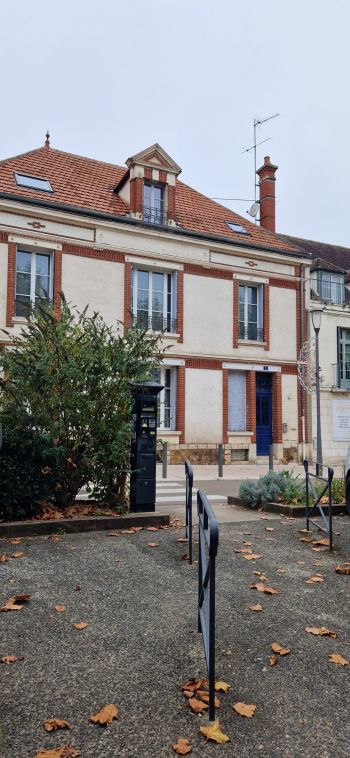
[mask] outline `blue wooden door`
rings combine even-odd
[[[269,447],[272,443],[272,397],[271,374],[265,374],[257,372],[256,377],[256,429],[257,455],[269,455]]]

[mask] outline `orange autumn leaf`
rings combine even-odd
[[[207,741],[210,740],[215,742],[219,744],[226,744],[231,739],[221,731],[219,719],[216,719],[213,724],[207,727],[201,726],[199,730],[206,737]]]
[[[8,556],[7,554],[3,554],[1,555],[0,556],[0,563],[4,563],[8,561],[9,559],[8,560]]]
[[[242,702],[238,702],[232,705],[233,709],[242,716],[249,718],[253,717],[256,709],[256,705],[252,704],[246,704]]]
[[[272,643],[271,645],[271,649],[273,653],[278,654],[281,656],[287,655],[290,653],[290,649],[280,645],[279,643]]]
[[[329,538],[323,538],[321,539],[312,541],[312,544],[316,546],[328,546],[329,548]]]
[[[22,540],[23,542],[23,537],[22,537],[11,538],[10,543],[12,545],[16,545],[21,544]]]
[[[266,594],[279,594],[278,590],[267,586],[261,582],[259,582],[251,585],[250,586],[251,589],[255,589],[258,591],[263,592]]]
[[[81,630],[85,629],[88,625],[88,623],[86,622],[81,622],[77,623],[74,623],[73,626],[75,629],[80,631]]]
[[[269,658],[270,664],[270,666],[273,666],[277,664],[279,659],[279,656],[275,654],[274,654]]]
[[[262,558],[262,556],[261,555],[252,553],[253,554],[247,555],[242,556],[247,560],[257,560]]]
[[[315,574],[307,579],[305,583],[307,584],[322,583],[324,582],[324,578],[323,576],[319,574]]]
[[[183,690],[183,693],[185,697],[189,698],[193,697],[193,692],[190,690]]]
[[[231,687],[232,686],[224,681],[220,680],[216,682],[215,683],[215,691],[219,692],[223,692],[226,693]]]
[[[22,557],[23,557],[24,553],[20,551],[12,553],[11,557],[16,559]]]
[[[208,704],[197,699],[196,697],[193,697],[188,700],[188,703],[190,707],[194,713],[201,713],[208,709]]]
[[[188,538],[184,537],[179,537],[181,538],[177,538],[177,542],[182,543],[186,543],[188,542]]]
[[[159,545],[159,543],[155,542],[149,542],[148,545],[149,547],[154,548],[158,547]]]
[[[349,665],[349,661],[341,655],[339,654],[331,654],[328,656],[329,662],[340,665],[345,666]]]
[[[270,527],[265,527],[265,531],[270,532],[274,531],[274,528]]]
[[[177,743],[172,745],[172,749],[179,755],[185,755],[189,754],[192,750],[192,747],[187,739],[181,738],[180,737]]]
[[[79,750],[74,747],[69,745],[66,745],[58,748],[54,748],[47,750],[41,750],[35,754],[34,758],[78,758],[81,754]]]
[[[58,605],[53,608],[58,612],[64,612],[66,609],[64,605]]]
[[[16,662],[16,661],[20,661],[24,660],[24,656],[19,656],[21,657],[16,656],[12,655],[14,656],[8,655],[10,656],[3,656],[0,660],[1,663],[10,664],[12,664]]]
[[[148,526],[146,530],[151,532],[155,532],[159,530],[158,527],[152,526],[149,527]]]
[[[117,707],[112,704],[108,704],[102,708],[99,712],[94,715],[90,716],[89,719],[92,723],[103,725],[107,725],[112,723],[113,719],[117,719],[119,711]]]
[[[318,628],[314,627],[306,627],[305,630],[307,632],[314,635],[327,636],[334,638],[336,638],[336,632],[332,631],[327,628],[323,627]]]
[[[197,690],[195,694],[196,694],[196,697],[203,701],[205,703],[209,704],[209,693],[202,690]],[[219,699],[215,696],[214,697],[214,704],[215,708],[219,708],[220,707],[220,703]]]
[[[8,611],[19,610],[23,608],[23,604],[31,599],[31,595],[27,594],[20,594],[22,595],[17,595],[9,598],[3,607],[0,608],[0,611],[6,612]]]
[[[263,611],[263,608],[260,603],[258,603],[249,607],[249,610],[253,612],[259,612]]]
[[[207,679],[197,679],[191,678],[193,679],[188,680],[185,684],[181,685],[181,689],[185,691],[188,691],[195,692],[199,689],[201,689],[207,685],[208,681]]]
[[[337,565],[335,569],[336,572],[342,574],[346,575],[350,575],[350,565],[346,564],[342,565]]]
[[[72,727],[67,721],[58,719],[47,719],[44,723],[44,727],[47,732],[49,732],[53,731],[57,729],[71,729]]]

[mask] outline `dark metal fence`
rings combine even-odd
[[[329,538],[329,549],[333,550],[332,504],[332,482],[334,474],[334,470],[329,467],[318,466],[315,463],[316,469],[316,473],[312,473],[309,469],[310,462],[304,459],[304,467],[306,479],[306,526],[308,531],[310,527],[310,523],[314,525],[319,529],[327,534]],[[327,468],[327,478],[322,476],[318,471],[323,472],[323,468]],[[312,518],[313,515],[321,517],[321,523]],[[328,515],[325,514],[323,506],[328,507]],[[322,486],[317,487],[318,483]]]
[[[186,517],[186,536],[188,539],[188,546],[189,564],[192,564],[192,547],[193,543],[192,538],[192,500],[193,478],[193,469],[189,461],[186,458],[185,463],[186,487],[186,499],[185,503]]]
[[[133,323],[143,329],[147,329],[155,331],[162,331],[175,334],[177,331],[177,319],[170,318],[170,315],[164,317],[162,314],[154,313],[149,315],[148,311],[139,311],[132,319]]]
[[[216,517],[203,491],[198,490],[197,497],[197,503],[199,523],[199,557],[198,564],[199,568],[198,581],[198,631],[202,633],[209,683],[209,720],[215,720],[215,571],[216,567],[215,563],[218,549],[219,537],[219,531]]]

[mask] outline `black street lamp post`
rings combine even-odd
[[[316,361],[316,407],[317,429],[317,450],[316,471],[316,475],[322,475],[322,468],[323,462],[322,447],[321,424],[320,392],[320,374],[319,351],[319,333],[321,325],[321,318],[324,308],[315,308],[311,310],[311,317],[315,335]]]

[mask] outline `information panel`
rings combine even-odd
[[[345,440],[350,441],[350,399],[342,399],[333,399],[333,440],[338,441]]]

